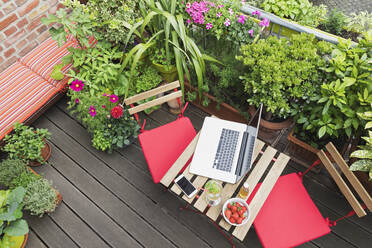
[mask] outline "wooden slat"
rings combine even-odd
[[[233,194],[236,190],[237,188],[240,184],[240,181],[239,183],[233,184],[226,184],[223,191],[222,196],[221,204],[218,205],[210,208],[207,212],[207,216],[211,218],[211,219],[215,221],[221,213],[224,202],[228,200]],[[253,162],[257,157],[258,155],[262,148],[263,148],[264,144],[263,142],[257,139],[253,155]],[[226,226],[227,229],[231,228]]]
[[[179,87],[180,85],[179,80],[163,85],[151,90],[144,92],[128,98],[124,100],[125,104],[128,105],[132,104],[137,102],[159,94]]]
[[[366,213],[362,207],[349,188],[338,172],[334,167],[333,165],[323,150],[322,150],[317,153],[317,154],[320,159],[326,168],[328,172],[329,172],[341,191],[352,207],[358,216],[359,217],[361,217],[366,215]]]
[[[182,97],[182,93],[181,91],[177,91],[159,98],[157,98],[153,100],[139,105],[129,109],[130,110],[128,110],[130,114],[134,114],[142,111],[154,106],[156,106],[165,102],[178,98]]]
[[[277,150],[269,146],[267,148],[262,156],[248,177],[246,181],[249,184],[250,190],[249,194],[253,191],[259,181],[269,165],[277,151]],[[221,227],[228,231],[231,227],[231,225],[227,223],[224,219],[221,219],[220,223],[219,223]]]
[[[327,149],[342,171],[356,191],[360,197],[366,205],[368,209],[372,212],[372,199],[369,194],[354,174],[354,173],[350,171],[349,167],[346,163],[333,144],[331,142],[326,145]]]
[[[191,157],[193,154],[195,150],[200,133],[200,130],[199,132],[190,143],[185,150],[171,167],[168,171],[163,177],[160,182],[165,186],[168,187],[175,178],[176,176],[183,167]]]
[[[258,214],[264,203],[274,186],[277,180],[281,174],[290,159],[287,155],[281,153],[274,164],[255,195],[250,204],[250,214],[248,222],[245,225],[238,227],[233,231],[233,235],[239,239],[239,240],[243,241],[246,235]]]

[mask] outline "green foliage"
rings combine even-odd
[[[357,136],[361,134],[366,121],[362,119],[361,115],[371,109],[372,96],[371,59],[372,36],[366,35],[364,39],[361,39],[358,45],[353,47],[350,41],[341,41],[333,51],[327,65],[322,68],[326,73],[327,80],[323,83],[320,89],[303,105],[298,105],[293,112],[294,120],[299,124],[300,130],[304,130],[310,138],[317,141],[316,137],[321,138],[332,138]]]
[[[97,23],[96,32],[100,33],[104,39],[110,42],[118,44],[124,44],[127,37],[127,34],[130,28],[130,26],[141,19],[139,11],[138,1],[132,0],[109,0],[111,1],[103,0],[89,0],[87,4],[87,8],[91,14],[94,18],[94,22]]]
[[[95,148],[102,151],[111,150],[112,140],[108,138],[105,138],[103,131],[97,130],[95,130],[93,135],[92,144]]]
[[[372,29],[372,13],[368,13],[367,11],[363,11],[358,14],[354,13],[352,13],[350,17],[347,17],[346,22],[346,30],[355,32],[359,33],[363,33],[364,32]]]
[[[41,176],[33,173],[29,170],[25,170],[18,176],[13,179],[10,184],[10,189],[12,189],[20,186],[27,189],[28,185],[32,182],[39,179],[40,177]]]
[[[323,23],[324,26],[326,31],[331,33],[333,34],[340,35],[342,31],[344,26],[346,25],[346,21],[347,17],[346,16],[342,11],[338,11],[337,9],[333,9],[327,18]]]
[[[4,159],[0,164],[0,185],[2,185],[8,187],[10,186],[12,181],[17,178],[24,172],[26,171],[26,165],[24,161],[19,159]]]
[[[24,160],[27,162],[33,161],[44,162],[41,152],[42,149],[45,145],[45,139],[47,139],[51,136],[47,129],[36,129],[24,125],[17,122],[14,126],[14,134],[8,135],[5,136],[4,140],[6,144],[2,149],[4,152],[8,152],[10,158],[16,158]]]
[[[135,85],[136,89],[136,93],[144,92],[154,88],[158,86],[162,81],[162,79],[157,70],[151,66],[142,66],[140,71],[142,72],[138,78],[137,79]]]
[[[371,182],[372,178],[372,131],[369,131],[369,137],[362,137],[366,144],[364,145],[359,146],[360,150],[356,150],[349,156],[353,157],[361,159],[355,162],[350,166],[350,170],[355,171],[363,171],[369,173],[369,179]]]
[[[114,93],[118,95],[123,95],[126,89],[124,84],[120,81],[118,81],[120,65],[118,62],[124,53],[118,51],[118,47],[112,47],[111,43],[100,41],[93,47],[89,47],[84,49],[69,47],[70,54],[63,58],[64,64],[73,63],[74,69],[71,69],[68,74],[72,79],[78,79],[84,82],[88,88],[91,95],[92,96],[96,95],[108,88],[110,89],[114,89]]]
[[[171,53],[169,59],[167,57],[166,52],[164,48],[158,48],[154,47],[150,53],[150,61],[152,61],[154,63],[166,66],[166,70],[171,68],[175,65],[171,63],[174,62],[174,54]]]
[[[289,18],[302,24],[314,27],[318,26],[321,20],[325,15],[327,11],[325,5],[315,6],[307,0],[265,0],[262,6],[265,11],[273,13],[278,16],[282,17]]]
[[[237,56],[237,60],[242,61],[245,66],[245,74],[240,78],[244,81],[245,91],[249,96],[247,100],[249,104],[259,106],[262,102],[264,107],[275,116],[280,117],[286,117],[292,112],[291,102],[306,102],[313,96],[316,90],[321,84],[323,77],[323,73],[317,68],[326,65],[323,56],[330,52],[331,47],[328,43],[316,40],[314,35],[302,34],[293,36],[288,40],[283,38],[279,39],[272,36],[265,40],[259,40],[257,44],[248,44],[241,47],[241,56]]]
[[[54,211],[56,207],[57,196],[55,191],[52,187],[48,180],[41,178],[36,179],[38,180],[33,180],[29,183],[27,187],[26,192],[24,199],[24,209],[29,210],[31,215],[36,215],[42,217],[46,213],[50,213]]]
[[[25,189],[22,187],[18,187],[12,190],[0,190],[0,247],[5,248],[10,248],[11,244],[8,238],[10,236],[21,236],[27,234],[29,231],[28,225],[26,221],[22,219],[23,214],[22,211],[23,206],[22,204],[25,194]]]

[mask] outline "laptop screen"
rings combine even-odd
[[[260,106],[256,111],[252,118],[250,120],[248,125],[253,127],[258,128],[261,117],[262,111],[262,104],[260,104]]]

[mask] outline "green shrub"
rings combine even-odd
[[[357,32],[358,33],[362,33],[364,32],[372,29],[372,13],[368,13],[367,11],[363,11],[358,14],[352,13],[351,16],[346,19],[346,29],[349,31]]]
[[[142,66],[141,70],[139,71],[142,71],[141,75],[138,77],[135,83],[136,91],[136,93],[144,92],[152,89],[159,85],[162,81],[162,79],[157,70],[151,66]]]
[[[56,207],[57,196],[55,190],[51,186],[48,180],[41,178],[30,182],[27,187],[25,196],[24,201],[24,209],[29,210],[31,215],[36,215],[42,217],[46,213],[50,213],[54,211]]]
[[[14,133],[9,135],[5,136],[4,140],[6,144],[2,149],[4,152],[8,152],[10,158],[16,158],[24,160],[28,162],[32,161],[45,162],[42,156],[41,150],[45,145],[45,141],[43,141],[51,136],[47,129],[35,129],[31,127],[26,126],[20,123],[16,123],[14,126]]]
[[[338,9],[333,9],[323,24],[325,28],[326,31],[337,35],[341,34],[342,31],[344,26],[346,25],[346,15],[341,11],[336,10]]]
[[[28,185],[32,182],[39,179],[41,175],[37,175],[28,170],[24,170],[19,176],[14,178],[11,182],[9,186],[12,189],[20,186],[26,189],[27,189]]]
[[[4,159],[0,164],[0,184],[4,186],[9,187],[14,179],[18,178],[22,173],[26,172],[26,166],[25,162],[19,159]]]
[[[245,91],[248,95],[248,103],[252,105],[258,106],[262,103],[267,111],[272,113],[275,117],[288,117],[292,109],[291,102],[304,102],[309,100],[320,86],[322,82],[324,73],[317,68],[325,66],[326,62],[322,57],[331,51],[331,44],[322,41],[318,42],[313,35],[304,34],[294,35],[288,40],[284,38],[278,39],[272,36],[265,40],[260,40],[255,44],[242,45],[241,50],[242,55],[237,56],[237,60],[242,61],[245,66],[245,74],[240,77],[243,80]]]

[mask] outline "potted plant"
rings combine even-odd
[[[0,184],[9,188],[14,189],[18,187],[22,187],[26,190],[25,195],[23,199],[23,205],[24,209],[29,210],[31,215],[37,215],[41,217],[44,214],[53,212],[58,204],[60,204],[62,197],[56,189],[52,187],[51,183],[37,174],[37,173],[27,166],[23,160],[15,159],[4,159],[0,164]]]
[[[288,40],[284,38],[278,39],[274,35],[264,40],[260,40],[256,43],[249,44],[241,46],[241,55],[237,56],[237,60],[243,62],[245,66],[245,74],[240,77],[243,81],[244,89],[248,96],[247,102],[256,107],[262,103],[264,107],[262,126],[267,130],[274,131],[291,126],[291,122],[286,119],[289,118],[293,108],[291,103],[295,102],[299,104],[303,103],[309,100],[320,85],[323,78],[323,72],[316,68],[324,66],[327,62],[322,58],[331,51],[331,46],[327,43],[322,41],[318,42],[313,35],[302,34],[300,35],[294,35]],[[254,114],[254,109],[249,111]]]
[[[174,54],[170,54],[170,58],[168,59],[164,48],[156,48],[152,51],[150,56],[150,60],[155,69],[159,72],[165,81],[169,83],[174,81],[178,78],[178,74],[176,66],[171,62],[174,61]]]
[[[307,149],[303,144],[307,144],[317,149],[319,148],[330,140],[340,140],[336,143],[344,144],[353,137],[358,137],[362,134],[365,121],[360,115],[370,109],[370,104],[372,100],[372,93],[370,71],[370,65],[371,55],[370,50],[372,38],[372,33],[366,35],[357,45],[353,47],[351,41],[341,42],[332,51],[331,56],[326,64],[322,69],[325,73],[325,80],[310,99],[302,104],[294,104],[292,113],[296,126],[293,132],[288,136],[292,148],[290,151],[291,155],[297,156],[295,151],[301,151],[300,157],[304,158],[303,149]],[[313,151],[308,152],[313,158],[308,159],[310,164],[317,158]],[[297,149],[300,145],[301,149]]]
[[[16,123],[14,126],[14,133],[10,135],[6,135],[4,139],[5,145],[2,149],[3,151],[8,153],[10,158],[17,158],[25,160],[31,166],[36,166],[40,165],[48,160],[51,154],[51,147],[48,143],[46,139],[50,138],[50,133],[45,129],[35,129],[31,127],[26,126],[20,123]]]
[[[23,214],[22,212],[23,204],[22,204],[26,191],[23,187],[18,187],[12,190],[0,190],[0,247],[5,248],[21,248],[25,247],[27,240],[29,229],[27,222],[22,218]]]

